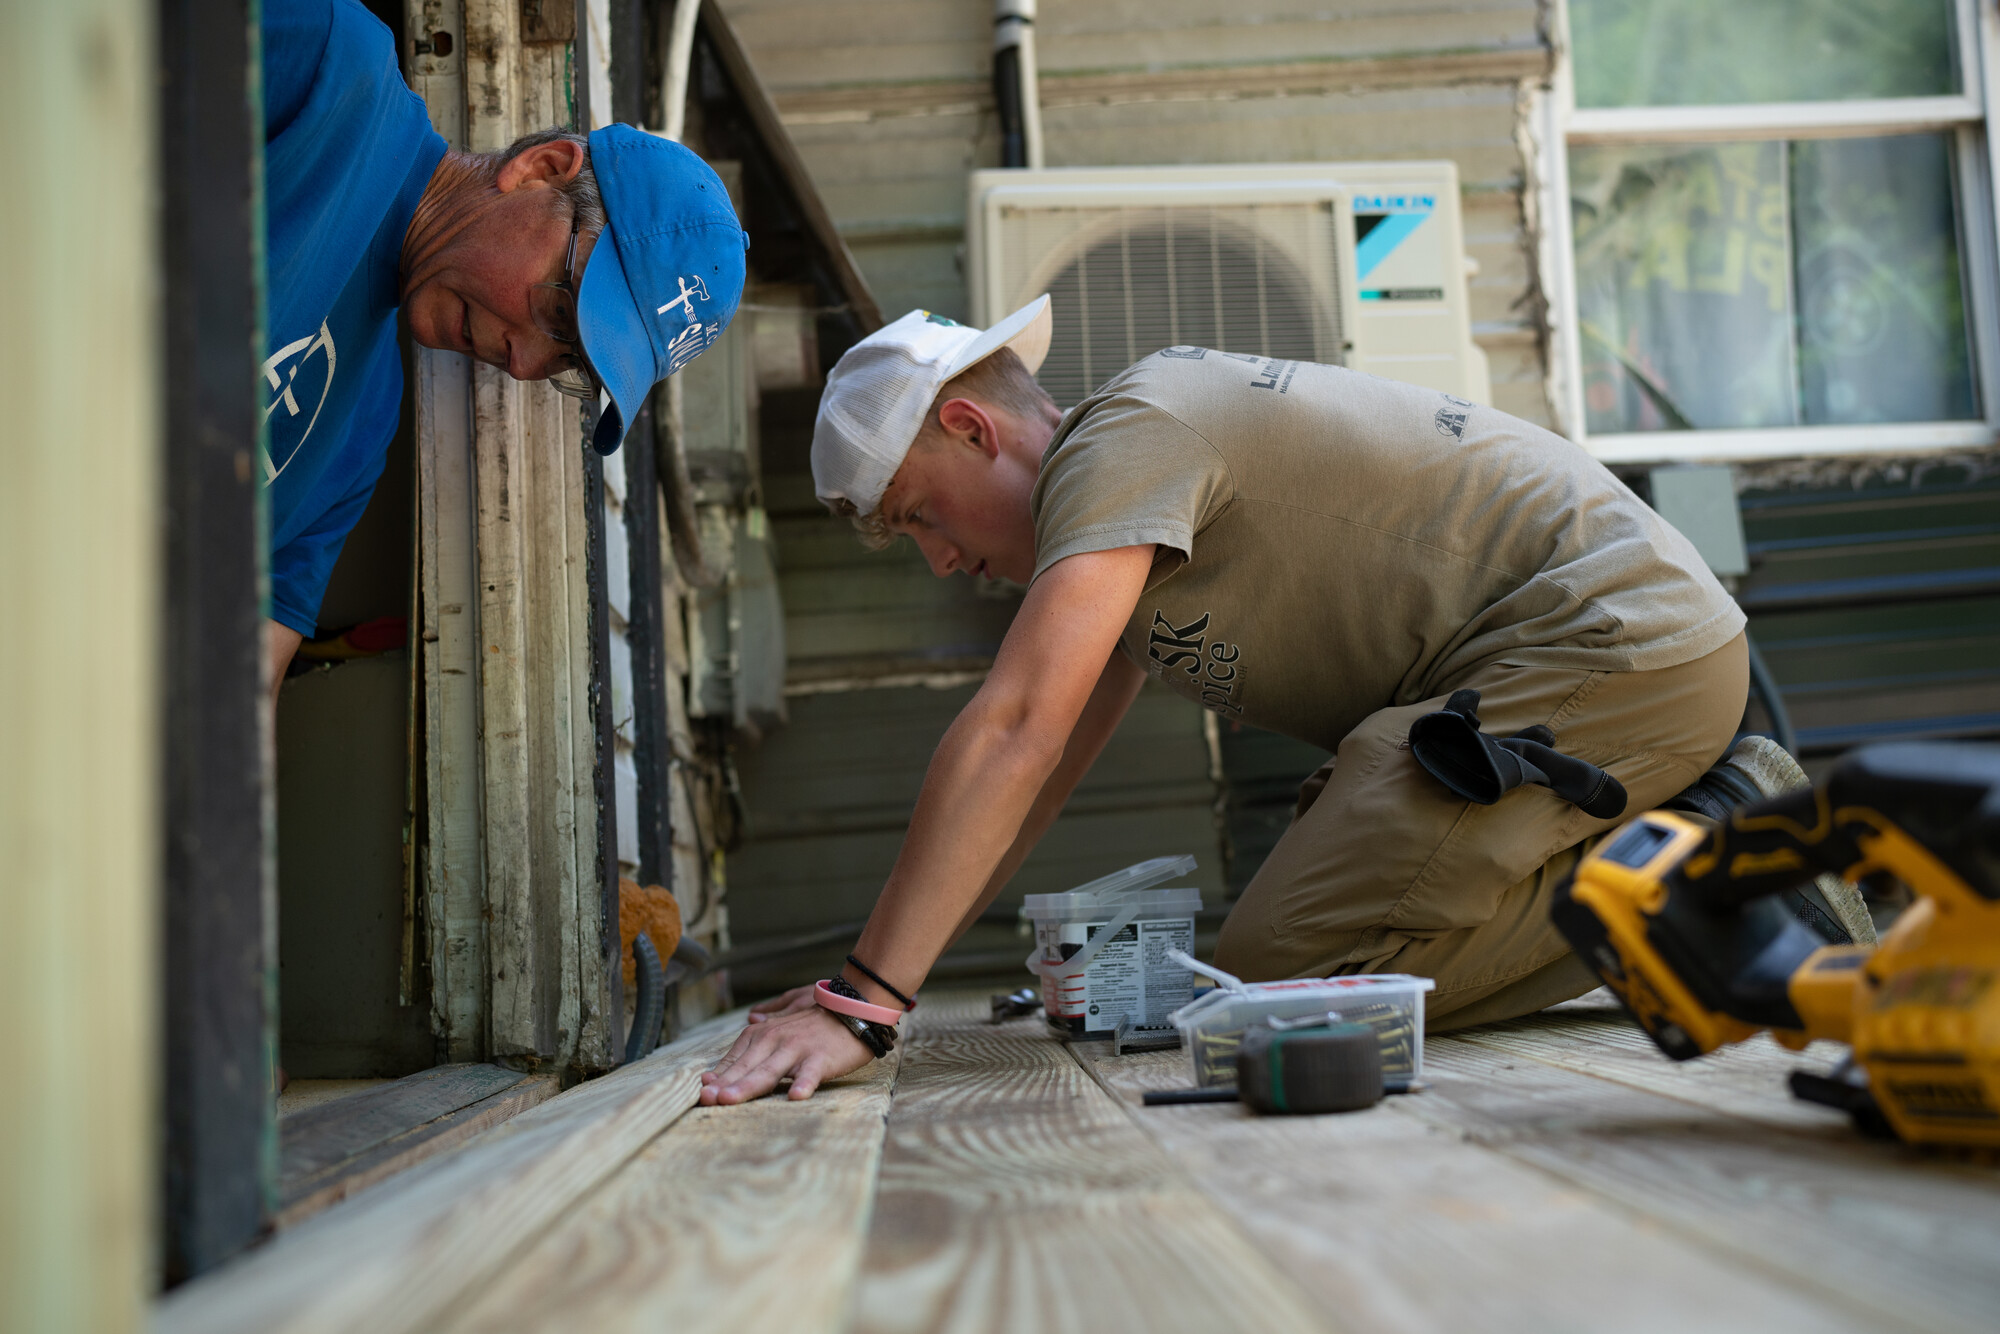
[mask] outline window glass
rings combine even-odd
[[[1569,9],[1578,107],[1613,107],[1753,103],[1944,95],[1958,92],[1954,0],[1570,0]]]
[[[1593,433],[1963,419],[1975,416],[1960,278],[1948,135],[1826,141],[1572,147],[1570,165],[1587,430]]]
[[[1966,419],[1976,414],[1955,220],[1949,138],[1938,134],[1888,138],[1823,140],[1793,144],[1791,181],[1803,420],[1810,425]]]

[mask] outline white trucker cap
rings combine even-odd
[[[1031,373],[1038,369],[1048,352],[1052,329],[1049,297],[1044,294],[985,331],[974,329],[922,310],[912,311],[848,349],[830,373],[819,406],[811,450],[811,462],[817,498],[830,505],[845,499],[862,515],[873,514],[922,427],[939,389],[950,379],[1003,348],[1011,348]]]

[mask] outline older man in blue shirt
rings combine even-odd
[[[396,327],[400,316],[419,345],[464,353],[524,380],[545,379],[580,400],[609,395],[592,443],[603,454],[614,452],[650,388],[712,343],[734,314],[744,282],[746,239],[718,177],[689,150],[629,127],[615,126],[584,136],[554,130],[528,136],[498,154],[452,151],[431,127],[424,105],[402,82],[389,30],[353,0],[267,0],[263,10],[268,339],[261,380],[269,437],[261,472],[268,496],[271,592],[268,638],[275,687],[302,638],[311,635],[334,560],[373,492],[398,418],[402,379]]]

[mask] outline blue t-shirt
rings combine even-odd
[[[268,345],[261,386],[270,438],[261,474],[268,494],[271,618],[311,637],[330,573],[348,534],[367,506],[398,421],[403,380],[397,336],[400,252],[415,206],[447,147],[430,123],[423,103],[402,82],[391,33],[354,0],[264,0],[263,15]]]

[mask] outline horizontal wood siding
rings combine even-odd
[[[750,820],[747,842],[730,861],[732,934],[739,944],[788,936],[867,916],[897,854],[927,766],[944,731],[978,687],[968,684],[948,689],[910,687],[813,694],[791,699],[791,725],[738,757]],[[1001,969],[1025,957],[1029,944],[1015,940],[1012,918],[1024,893],[1059,892],[1142,859],[1191,852],[1201,865],[1186,882],[1202,887],[1208,907],[1223,907],[1223,871],[1200,711],[1157,686],[1148,688],[1050,833],[988,915],[988,924],[965,939],[959,954],[1001,957]],[[773,984],[792,974],[819,975],[811,965],[837,961],[850,946],[843,943],[765,970]]]
[[[1439,4],[1370,0],[1330,14],[1314,4],[1277,2],[1228,7],[1178,0],[1173,3],[1044,3],[1037,24],[1047,161],[1052,166],[1450,158],[1460,167],[1468,254],[1480,267],[1471,284],[1475,335],[1491,357],[1496,406],[1542,424],[1548,421],[1541,340],[1521,200],[1524,172],[1516,137],[1520,84],[1548,70],[1537,5],[1516,0]],[[726,0],[725,4],[835,219],[890,318],[916,306],[963,318],[968,307],[961,261],[967,171],[999,164],[989,84],[990,16],[982,5],[941,2],[811,4],[785,0]]]

